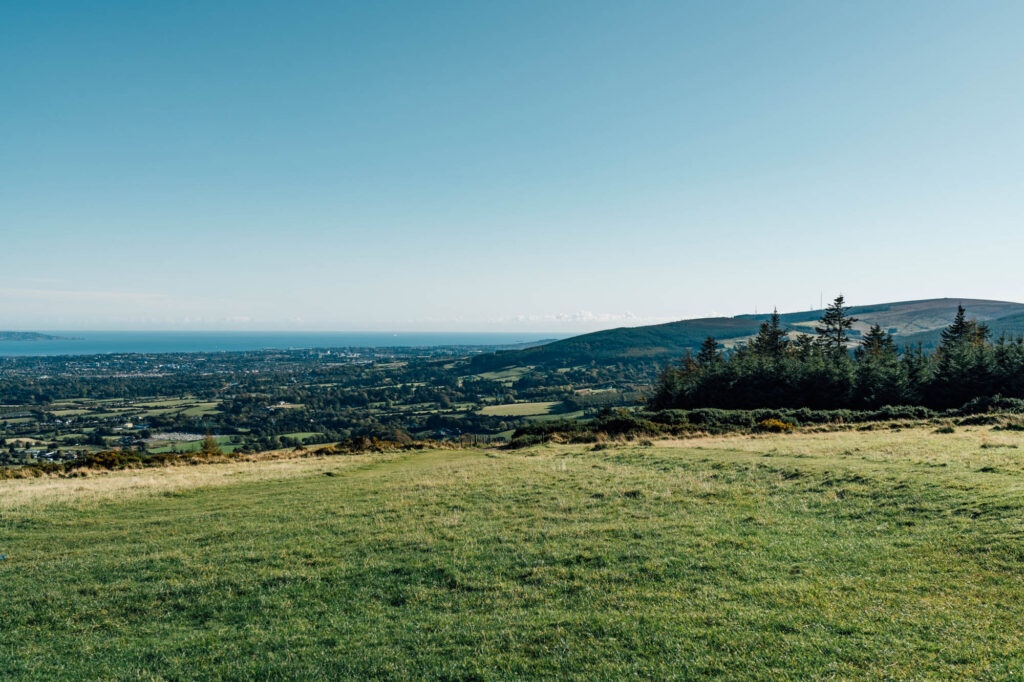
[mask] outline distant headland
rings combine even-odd
[[[0,331],[0,342],[9,341],[25,342],[26,341],[60,341],[81,340],[81,338],[52,335],[34,332],[14,331]]]

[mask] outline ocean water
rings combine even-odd
[[[71,340],[21,341],[0,341],[0,356],[83,355],[114,353],[155,353],[204,352],[347,347],[416,347],[460,345],[475,346],[508,345],[564,337],[545,333],[496,333],[366,332],[226,332],[102,331],[45,331],[46,334],[76,338]]]

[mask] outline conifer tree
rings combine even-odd
[[[844,297],[841,293],[826,309],[820,321],[820,325],[815,327],[820,343],[826,348],[836,354],[841,353],[845,349],[848,338],[847,331],[852,328],[852,323],[858,320],[847,315]]]
[[[941,332],[941,347],[949,349],[964,340],[967,336],[969,328],[965,309],[962,305],[958,305],[958,309],[953,322]]]
[[[812,335],[804,333],[799,333],[791,343],[790,347],[793,356],[803,361],[807,361],[811,356],[815,348],[815,340]]]
[[[697,363],[702,367],[711,367],[716,365],[722,360],[721,355],[718,349],[718,341],[709,335],[703,342],[696,357]]]
[[[930,361],[923,349],[923,345],[920,341],[916,346],[905,346],[901,360],[901,374],[903,378],[902,395],[903,401],[912,404],[920,404],[924,399],[924,392],[932,377],[932,369]]]
[[[215,438],[208,432],[202,443],[200,450],[200,454],[207,456],[218,456],[223,454]]]
[[[976,347],[984,344],[987,340],[990,333],[988,326],[966,318],[966,310],[962,305],[958,305],[958,309],[953,322],[941,332],[940,350],[950,351],[961,344],[969,344]]]
[[[788,333],[782,326],[780,316],[776,308],[769,319],[761,324],[758,334],[751,343],[752,350],[759,356],[777,359],[784,355],[789,345]]]
[[[866,356],[875,357],[894,355],[897,350],[891,334],[883,330],[879,324],[875,324],[869,330],[862,340],[860,345],[854,354],[859,358]]]

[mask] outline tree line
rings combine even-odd
[[[760,327],[755,338],[733,350],[725,351],[714,338],[707,337],[696,354],[687,352],[680,362],[668,365],[662,372],[649,406],[654,409],[712,407],[734,409],[781,408],[841,409],[872,409],[889,405],[918,405],[938,409],[957,407],[974,398],[996,396],[1024,398],[1024,338],[1003,336],[994,341],[986,324],[968,318],[964,306],[959,306],[953,322],[941,332],[941,343],[935,352],[926,354],[920,345],[898,348],[891,334],[876,324],[854,345],[848,335],[856,319],[850,316],[842,294],[827,307],[813,333],[791,334],[784,326],[776,310]]]

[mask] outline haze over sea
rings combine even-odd
[[[0,341],[0,357],[52,355],[81,355],[119,353],[159,353],[245,351],[253,350],[358,347],[366,348],[373,347],[502,346],[565,337],[561,334],[494,332],[225,332],[203,331],[47,331],[46,334],[69,338],[56,340],[20,341]]]

